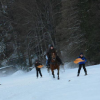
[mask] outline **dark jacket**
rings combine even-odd
[[[53,53],[57,54],[57,53],[55,49],[49,49],[47,52],[48,59],[50,57],[51,57],[52,52]]]
[[[82,57],[79,56],[78,58],[82,58],[81,59],[86,61],[82,62],[79,62],[79,64],[85,64],[87,60],[86,59],[84,56]]]
[[[35,62],[35,68],[37,69],[41,69],[36,66],[43,65],[40,63],[38,61],[36,64]]]

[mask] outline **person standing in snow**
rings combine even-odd
[[[80,72],[80,71],[82,67],[82,65],[85,73],[85,75],[87,75],[87,71],[85,67],[86,59],[83,54],[84,53],[80,53],[80,56],[77,58],[80,58],[84,61],[80,62],[79,63],[79,67],[77,76],[79,76]]]
[[[47,65],[50,66],[51,56],[52,53],[55,53],[56,54],[56,58],[58,62],[62,65],[63,65],[62,61],[61,60],[57,54],[56,50],[54,49],[53,45],[50,45],[49,51],[48,49],[46,56],[47,54],[48,60]]]
[[[48,68],[48,56],[46,54],[46,65]]]
[[[39,73],[42,78],[42,76],[41,69],[37,67],[40,65],[42,65],[37,59],[35,62],[36,74],[36,75],[38,79],[38,75]]]

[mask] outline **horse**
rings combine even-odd
[[[56,59],[56,53],[52,53],[51,56],[50,68],[54,79],[55,77],[54,70],[57,69],[58,71],[57,73],[58,77],[58,81],[59,79],[59,71],[60,67],[58,66],[60,66]]]

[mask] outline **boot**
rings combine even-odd
[[[79,74],[79,72],[77,75],[78,78]]]
[[[42,74],[41,77],[42,79]]]
[[[85,72],[85,77],[87,74],[87,72]]]

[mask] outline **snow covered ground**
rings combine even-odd
[[[10,76],[6,77],[1,77],[0,79],[0,83],[3,85],[0,85],[0,100],[100,100],[100,65],[97,65],[93,66],[87,67],[88,75],[86,76],[84,76],[84,72],[82,68],[81,73],[79,77],[76,76],[78,68],[72,69],[66,69],[64,73],[63,68],[60,72],[60,80],[57,80],[57,74],[55,79],[53,79],[51,74],[48,73],[46,69],[42,69],[43,78],[40,78],[40,76],[37,80],[35,70],[34,68],[31,72],[25,73],[21,71],[19,71]],[[67,66],[66,64],[65,68]],[[56,75],[56,70],[55,73]]]

